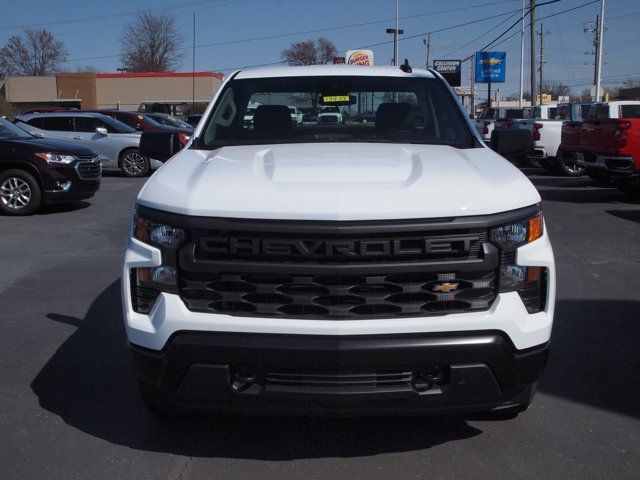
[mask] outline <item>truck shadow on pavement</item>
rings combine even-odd
[[[474,416],[413,417],[371,418],[326,418],[225,416],[191,417],[159,420],[146,410],[139,397],[133,372],[126,350],[120,302],[120,286],[117,280],[98,296],[83,319],[52,313],[46,315],[49,319],[75,326],[77,330],[60,347],[37,375],[31,386],[42,408],[62,418],[68,425],[107,441],[137,449],[201,457],[247,458],[276,461],[303,458],[346,457],[418,450],[479,435],[483,432],[468,423]],[[636,381],[640,357],[635,343],[640,336],[639,302],[579,301],[560,301],[558,306],[551,358],[540,390],[545,393],[635,416],[640,413],[638,402],[640,387]],[[514,422],[534,413],[528,412]]]

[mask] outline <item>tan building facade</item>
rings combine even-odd
[[[179,113],[180,109],[194,101],[194,91],[196,103],[208,103],[222,83],[223,75],[215,72],[171,72],[169,73],[59,73],[54,77],[11,77],[0,81],[0,97],[13,104],[17,111],[23,111],[29,108],[63,106],[87,109],[115,108],[130,111],[145,110],[155,110]]]

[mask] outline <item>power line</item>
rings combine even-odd
[[[403,41],[415,38],[422,37],[430,33],[432,34],[459,28],[473,24],[493,19],[507,15],[511,15],[515,12],[519,12],[521,10],[513,10],[502,13],[463,23],[439,29],[408,36],[399,39],[399,41]],[[393,43],[393,41],[378,42],[380,43],[371,44],[360,47],[361,48],[368,48]]]
[[[126,16],[150,11],[170,9],[178,7],[182,8],[195,6],[212,3],[213,0],[201,0],[196,2],[184,3],[180,3],[150,8],[100,15],[61,20],[19,25],[0,26],[0,30],[5,30],[29,28],[35,27],[57,25],[71,23],[84,22],[88,20],[93,20],[111,18],[122,16]],[[218,3],[218,0],[214,0],[217,2],[213,5],[209,5],[209,7],[221,7],[247,0],[226,0],[225,3]]]
[[[208,43],[196,45],[196,48],[202,48],[235,44],[278,38],[330,31],[384,23],[396,19],[383,19],[374,21],[345,25],[335,26],[318,29],[288,33],[268,35],[264,36]],[[465,7],[418,14],[409,16],[401,17],[401,19],[410,19],[446,13],[451,13],[456,11],[467,10],[471,8],[477,8],[504,3],[510,3],[514,0],[501,0],[501,1],[485,4],[474,5]],[[71,62],[93,60],[99,59],[116,58],[120,56],[118,53],[113,55],[109,55],[78,58],[67,60]],[[513,12],[506,12],[508,13],[496,15],[464,24],[462,26],[498,17]],[[434,33],[460,27],[458,26],[453,26],[434,31]],[[179,50],[189,50],[189,47],[184,47]],[[385,43],[393,43],[391,42],[382,42]]]

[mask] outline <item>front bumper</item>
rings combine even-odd
[[[85,161],[69,165],[59,166],[43,171],[43,177],[45,189],[43,193],[43,199],[44,203],[53,203],[75,201],[92,198],[99,189],[102,176],[100,171],[98,174],[88,178],[81,176],[78,166],[81,164],[86,164],[93,163]]]
[[[177,294],[161,293],[148,315],[133,312],[130,285],[130,268],[157,266],[161,264],[161,251],[132,237],[128,240],[122,277],[122,293],[125,324],[130,343],[159,352],[176,332],[185,331],[253,333],[264,334],[322,335],[333,336],[362,335],[383,335],[483,331],[499,331],[505,333],[510,342],[520,351],[548,342],[551,334],[555,302],[556,279],[553,251],[545,228],[543,237],[517,249],[517,264],[524,266],[541,266],[547,269],[548,287],[546,307],[542,312],[529,314],[517,292],[500,293],[489,310],[483,311],[430,316],[345,320],[244,317],[190,311]]]
[[[345,414],[404,414],[455,412],[499,409],[523,404],[529,400],[530,390],[544,370],[548,349],[546,344],[519,353],[503,335],[497,332],[472,332],[442,335],[428,334],[393,336],[359,336],[271,335],[224,333],[180,332],[171,338],[163,350],[153,351],[130,344],[130,352],[140,380],[167,404],[194,409],[263,413],[340,415]]]

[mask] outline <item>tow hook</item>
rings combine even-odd
[[[434,373],[416,371],[413,375],[412,381],[412,385],[415,391],[419,393],[423,393],[431,389],[435,386],[442,384],[444,380],[443,372],[439,370]]]
[[[239,393],[243,392],[249,389],[251,386],[256,384],[258,380],[258,375],[241,375],[236,373],[231,383],[231,387],[234,392]]]

